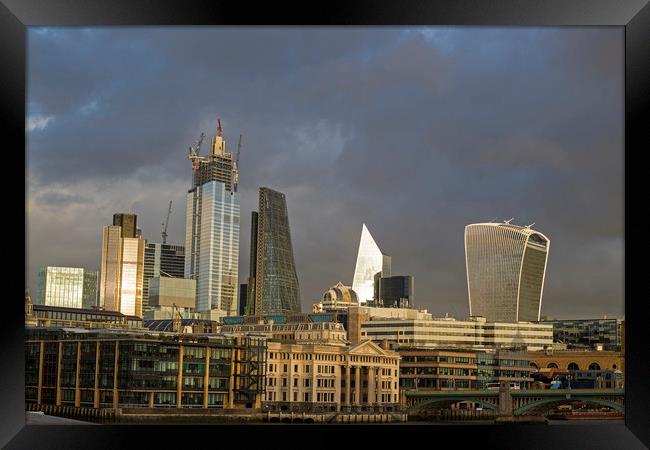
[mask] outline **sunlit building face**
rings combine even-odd
[[[503,223],[484,223],[468,225],[465,229],[465,246],[470,315],[485,317],[488,321],[499,322],[538,321],[540,317],[543,288],[550,241],[546,236],[529,228]]]
[[[382,252],[371,235],[365,224],[363,224],[357,259],[353,281],[352,288],[358,295],[359,302],[362,304],[368,301],[372,301],[374,294],[374,278],[377,273],[381,273],[381,277],[387,277],[391,275],[391,257]]]

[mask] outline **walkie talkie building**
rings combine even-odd
[[[513,225],[507,223],[485,223],[466,225],[465,230],[465,248],[470,316],[484,316],[488,322],[504,322],[537,321],[540,317],[544,281],[550,243],[548,237],[530,228]]]

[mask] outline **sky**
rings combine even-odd
[[[173,203],[166,242],[184,245],[186,194],[191,185],[191,167],[186,153],[202,132],[214,136],[220,116],[228,149],[236,151],[239,134],[243,134],[240,161],[241,222],[239,271],[241,283],[248,275],[250,212],[257,208],[258,187],[265,186],[285,193],[304,312],[338,281],[351,285],[362,225],[366,224],[381,249],[392,257],[392,275],[414,275],[415,305],[439,316],[467,317],[469,313],[463,235],[466,224],[514,218],[513,224],[532,226],[551,240],[541,314],[557,318],[623,317],[623,238],[624,36],[622,27],[544,28],[431,27],[148,27],[28,28],[27,104],[26,130],[27,142],[27,286],[36,293],[38,267],[49,265],[100,269],[102,226],[111,223],[114,212],[135,212],[146,239],[158,242],[170,199]]]

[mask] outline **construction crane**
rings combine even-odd
[[[242,134],[240,134],[239,137],[238,147],[235,160],[233,167],[233,181],[234,191],[237,192],[238,183],[239,169],[239,161],[241,146],[242,138]]]
[[[161,235],[163,240],[163,244],[166,244],[166,239],[168,235],[167,233],[168,223],[170,216],[172,204],[172,202],[170,199],[166,220],[161,224],[162,226],[162,230]]]
[[[203,158],[199,156],[200,147],[206,134],[201,133],[200,137],[193,147],[191,145],[189,148],[189,153],[188,157],[192,162],[192,168],[194,172],[197,172],[200,165],[200,160]]]
[[[183,317],[175,303],[173,303],[172,320],[172,331],[177,333],[181,332],[182,323]]]

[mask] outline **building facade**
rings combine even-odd
[[[143,318],[136,316],[128,316],[115,311],[107,311],[96,309],[73,308],[39,305],[33,305],[32,312],[34,319],[33,326],[46,327],[68,327],[101,328],[136,329],[143,329]]]
[[[248,284],[252,286],[251,295],[248,299],[254,298],[254,306],[253,310],[256,315],[298,312],[301,310],[299,286],[292,246],[286,199],[285,194],[270,189],[262,186],[259,190],[259,209],[257,217],[252,223],[257,229],[251,232],[251,236],[256,235],[255,270]]]
[[[534,381],[531,374],[534,369],[530,366],[530,358],[526,352],[500,351],[501,350],[485,351],[454,349],[428,349],[400,347],[398,351],[401,357],[400,366],[400,390],[444,390],[448,389],[459,390],[482,390],[486,388],[487,383],[505,381],[519,384],[521,388],[527,388]]]
[[[597,349],[599,346],[601,350],[610,351],[617,351],[621,350],[622,343],[621,332],[621,320],[615,318],[611,319],[602,318],[604,319],[584,319],[562,320],[548,320],[540,321],[539,323],[551,324],[553,328],[554,342],[558,342],[566,344],[568,349]]]
[[[195,308],[196,289],[196,280],[191,279],[164,277],[150,278],[150,307],[156,307],[163,306],[183,308]]]
[[[370,342],[365,342],[352,346],[268,341],[268,347],[265,409],[272,411],[305,411],[314,412],[337,411],[390,411],[396,409],[399,401],[399,355]]]
[[[210,155],[203,157],[191,157],[193,164],[193,185],[187,195],[186,231],[184,278],[196,279],[196,308],[200,311],[210,311],[219,316],[236,315],[238,311],[237,299],[239,286],[238,277],[240,218],[240,205],[239,194],[233,190],[233,175],[234,165],[232,154],[228,152],[219,126],[218,135],[212,138]]]
[[[97,305],[97,271],[90,271],[83,268],[59,267],[48,266],[39,269],[38,274],[38,292],[36,304],[54,306],[73,308],[88,308]]]
[[[136,227],[137,219],[136,214],[115,214],[113,218],[113,225],[104,226],[103,233],[100,289],[99,298],[100,307],[106,310],[120,312],[126,315],[134,315],[142,317],[142,298],[144,267],[144,246],[145,242],[139,234]]]
[[[465,226],[465,249],[470,315],[485,317],[488,321],[501,322],[539,321],[540,317],[544,282],[550,243],[549,239],[541,233],[530,228],[513,225],[509,223],[479,223]]]
[[[192,335],[176,335],[175,340],[158,333],[144,333],[35,328],[27,330],[25,346],[25,399],[27,404],[103,408],[260,408],[264,390],[266,346],[263,338],[231,338],[222,336]]]
[[[151,278],[160,277],[165,277],[184,278],[185,251],[183,246],[159,243],[146,242],[145,246],[144,261],[143,290],[143,311],[149,306],[149,284]]]
[[[492,348],[507,347],[526,347],[532,350],[540,350],[553,345],[552,326],[548,325],[529,322],[509,323],[486,322],[484,318],[471,318],[465,321],[461,321],[450,318],[412,319],[396,319],[370,316],[367,320],[361,321],[357,324],[361,341],[368,339],[377,342],[388,341],[402,345],[428,348],[443,347]],[[349,320],[351,329],[353,322]]]
[[[414,276],[399,276],[383,277],[378,274],[375,280],[375,287],[374,304],[381,307],[411,308],[414,303]]]
[[[360,304],[373,300],[374,296],[374,291],[375,275],[379,272],[381,277],[389,277],[391,274],[391,257],[380,250],[365,224],[363,224],[362,229],[352,286],[352,289],[357,293]]]
[[[322,301],[313,305],[313,312],[317,313],[337,311],[347,311],[350,306],[359,306],[359,301],[357,293],[350,287],[339,282],[334,286],[333,286],[324,293]]]

